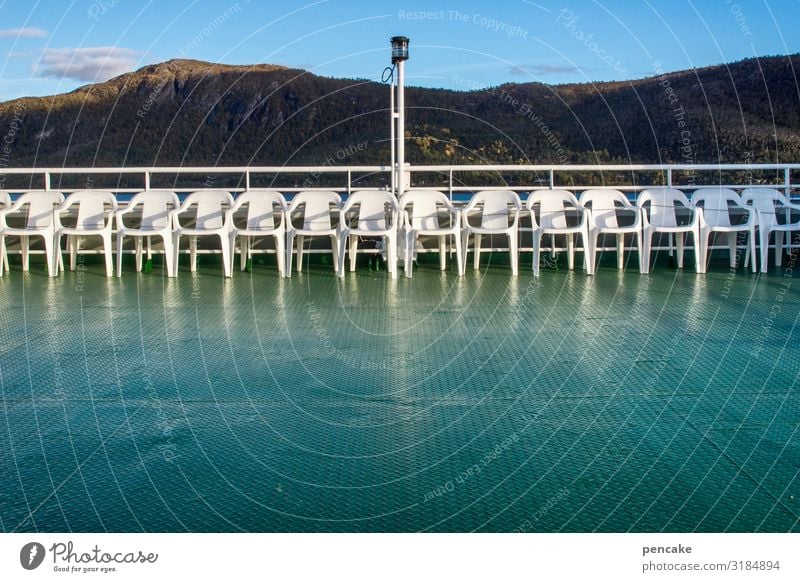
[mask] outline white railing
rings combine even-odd
[[[689,192],[698,188],[712,186],[736,189],[766,187],[782,190],[789,197],[800,190],[800,163],[774,164],[586,164],[564,165],[533,164],[523,165],[492,164],[452,165],[406,165],[412,189],[445,191],[452,200],[457,195],[482,190],[502,189],[525,193],[535,189],[558,188],[578,192],[588,189],[618,189],[635,198],[637,192],[652,186],[668,186]],[[313,166],[232,166],[122,167],[65,168],[7,168],[0,171],[0,189],[14,193],[34,189],[57,190],[66,194],[84,189],[104,189],[118,194],[133,193],[151,189],[175,191],[180,194],[205,188],[225,189],[235,194],[252,188],[274,189],[289,194],[304,190],[333,190],[347,195],[355,189],[392,188],[395,182],[391,166],[379,165],[347,166],[317,165]],[[31,176],[28,188],[5,187],[6,176]],[[80,186],[61,187],[64,176],[86,176],[87,180]],[[218,176],[239,176],[240,186],[213,185]],[[336,185],[319,186],[321,175],[331,174],[344,178]],[[748,177],[746,181],[727,183],[720,179],[734,171]],[[141,177],[141,187],[118,186],[123,177]],[[205,180],[202,184],[181,182],[180,177],[203,176],[215,178]],[[292,186],[275,183],[282,177],[296,175],[301,179]],[[527,183],[518,183],[514,177],[523,174],[536,175]],[[482,184],[469,183],[469,174],[481,174]],[[172,184],[153,187],[153,182],[163,181],[167,176],[172,178]],[[94,181],[97,176],[116,178],[117,186],[111,181]],[[592,177],[591,183],[576,182],[572,177]],[[438,176],[437,184],[429,184],[424,175]],[[644,174],[650,175],[651,181],[636,181]],[[454,200],[459,205],[464,200]]]
[[[413,188],[447,191],[452,199],[453,193],[470,192],[479,189],[503,188],[521,192],[545,188],[558,188],[576,191],[590,189],[615,189],[632,194],[652,186],[666,186],[689,191],[705,186],[714,186],[736,189],[758,187],[769,187],[782,190],[788,195],[800,187],[800,163],[790,164],[674,164],[536,165],[420,165],[411,167]],[[497,174],[498,180],[495,185],[472,186],[458,175],[471,174]],[[714,179],[714,174],[741,172],[751,175],[751,179],[746,183],[725,183]],[[648,173],[661,179],[645,183],[623,182],[621,173]],[[523,173],[541,175],[534,183],[522,184],[505,183],[503,177]],[[442,184],[433,185],[415,184],[413,175],[423,173],[438,174],[444,179]],[[597,180],[592,183],[560,181],[557,178],[576,174],[592,174]],[[768,172],[776,173],[770,180],[763,175]]]
[[[295,192],[305,190],[338,190],[350,193],[354,186],[353,174],[359,174],[358,180],[374,176],[385,174],[387,184],[391,183],[391,168],[387,166],[323,166],[276,166],[252,167],[248,166],[234,167],[209,166],[197,167],[184,166],[180,167],[108,167],[78,168],[24,168],[2,169],[0,175],[31,176],[31,189],[57,190],[66,193],[88,189],[99,189],[110,190],[117,193],[132,193],[152,189],[166,189],[180,191],[199,190],[204,186],[181,184],[177,178],[171,186],[152,187],[153,179],[166,176],[202,176],[211,177],[224,176],[241,177],[242,186],[235,187],[219,186],[233,192],[242,192],[252,187],[263,188],[273,188],[288,192]],[[294,175],[305,176],[306,181],[313,177],[311,184],[292,186],[271,186],[266,178],[282,175]],[[117,177],[117,182],[123,176],[141,177],[141,187],[115,187],[113,183],[95,182],[93,177],[100,175]],[[81,186],[62,187],[54,181],[54,176],[85,176],[89,179]],[[315,185],[323,174],[333,174],[344,175],[344,179],[340,186],[323,186]],[[261,178],[263,183],[252,186],[254,179]],[[207,188],[218,188],[212,184],[204,184]],[[9,188],[13,193],[21,188]],[[39,183],[38,188],[33,180]]]
[[[788,193],[800,188],[800,163],[792,164],[695,164],[501,165],[488,164],[474,165],[425,165],[407,166],[413,188],[447,191],[451,194],[482,189],[504,188],[522,192],[543,188],[562,188],[570,190],[581,190],[589,188],[612,188],[633,193],[648,187],[661,185],[686,190],[707,186],[736,188],[766,186],[783,190]],[[241,185],[236,187],[221,187],[235,193],[252,187],[277,189],[289,193],[305,190],[336,190],[347,194],[355,188],[392,187],[391,166],[370,165],[354,166],[317,165],[313,166],[241,166],[227,167],[217,166],[53,168],[8,168],[1,171],[0,176],[31,176],[30,189],[56,189],[65,193],[83,189],[105,189],[121,193],[130,193],[151,189],[154,179],[174,176],[173,184],[155,188],[182,191],[196,190],[204,186],[179,182],[181,176],[239,176]],[[122,176],[140,176],[141,186],[116,187],[110,182],[103,183],[93,178],[101,175],[117,178],[118,183]],[[742,171],[752,178],[745,183],[721,183],[714,175]],[[85,176],[89,179],[81,186],[61,187],[56,176]],[[471,184],[460,176],[482,173],[484,180],[496,174],[496,182],[487,184]],[[320,177],[327,174],[340,175],[344,178],[338,186],[318,186]],[[305,176],[294,186],[272,185],[279,177],[288,175]],[[507,178],[518,174],[538,174],[529,184],[509,182]],[[414,180],[422,174],[438,174],[442,179],[440,184],[429,185],[422,179]],[[582,183],[558,178],[588,174],[595,178],[592,183]],[[635,174],[650,173],[655,180],[639,183],[634,182]],[[625,183],[625,173],[632,179]],[[16,192],[23,188],[9,188]],[[766,173],[775,174],[767,179]],[[205,187],[217,187],[207,183]]]

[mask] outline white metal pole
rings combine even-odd
[[[390,141],[391,161],[390,165],[391,171],[391,191],[396,194],[397,192],[397,177],[396,154],[396,132],[397,114],[395,102],[395,96],[396,88],[394,79],[393,77],[390,86]]]
[[[398,114],[396,138],[397,138],[397,154],[396,159],[398,175],[396,193],[398,197],[406,190],[405,175],[405,123],[404,88],[404,60],[397,61],[397,96],[396,105]]]

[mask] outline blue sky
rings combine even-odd
[[[408,84],[457,89],[480,88],[510,82],[560,83],[633,79],[669,71],[733,61],[748,57],[800,52],[796,24],[800,19],[800,1],[705,0],[571,1],[530,0],[401,2],[326,0],[298,1],[169,1],[97,0],[6,2],[0,4],[0,100],[63,92],[150,64],[178,57],[234,64],[271,63],[303,68],[325,76],[377,79],[389,61],[389,38],[400,33],[411,38],[411,59],[407,67]]]

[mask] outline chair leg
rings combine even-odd
[[[284,257],[285,259],[284,237],[282,233],[275,236],[275,244],[277,265],[278,271],[281,276],[285,276],[285,264]]]
[[[70,271],[74,271],[76,267],[77,258],[78,242],[78,237],[75,235],[67,235],[67,243],[69,248],[70,262]]]
[[[407,278],[411,278],[412,276],[413,254],[412,245],[414,245],[414,241],[415,237],[413,233],[409,231],[404,237],[405,247],[404,273]]]
[[[584,264],[588,275],[594,275],[596,267],[597,258],[596,257],[598,243],[597,242],[600,233],[598,231],[589,229],[588,234],[584,234]]]
[[[775,232],[775,262],[776,266],[781,266],[782,264],[783,245],[784,239],[784,235],[783,231],[777,230]]]
[[[518,235],[516,230],[512,230],[508,235],[509,241],[509,255],[512,273],[512,276],[518,276]]]
[[[759,238],[761,269],[762,273],[768,273],[768,258],[769,250],[768,246],[769,242],[770,232],[769,228],[759,228]]]
[[[396,233],[392,233],[386,237],[387,262],[391,278],[396,279],[398,275],[397,254]]]
[[[709,237],[711,233],[705,229],[701,229],[698,237],[695,243],[698,249],[696,267],[696,272],[703,275],[707,270],[707,266],[709,250]]]
[[[47,263],[48,277],[54,277],[57,275],[57,264],[54,245],[55,242],[51,232],[43,236],[44,241],[45,253]]]
[[[473,269],[479,269],[480,263],[480,251],[482,240],[482,235],[476,233],[474,236],[474,254]]]
[[[102,235],[103,248],[106,274],[106,277],[113,277],[113,268],[112,243],[111,234],[108,230],[106,233]],[[60,251],[56,250],[60,253]]]
[[[358,236],[352,235],[349,238],[349,260],[350,272],[355,272],[356,266],[356,259],[358,248]]]
[[[29,236],[20,236],[20,243],[22,259],[22,268],[23,272],[29,271]]]
[[[293,231],[287,231],[286,253],[285,266],[285,270],[284,275],[289,278],[291,277],[292,268],[293,264],[293,248],[295,236]]]
[[[534,277],[539,277],[540,273],[540,264],[541,242],[541,233],[537,231],[532,231],[532,246],[533,254],[532,267]]]
[[[684,265],[684,233],[675,233],[677,253],[678,268],[682,269]]]
[[[167,277],[171,278],[176,276],[178,264],[178,247],[176,243],[170,235],[166,234],[163,235],[164,257],[164,261],[167,272]]]
[[[303,253],[304,247],[304,241],[305,237],[298,234],[297,239],[297,246],[296,250],[297,254],[297,260],[296,269],[298,273],[302,271]]]
[[[54,251],[59,259],[62,255],[61,246],[61,241],[62,235],[56,234],[54,238]],[[59,267],[64,272],[63,265],[63,260],[56,260],[56,272],[59,273]]]
[[[116,272],[117,277],[121,277],[122,272],[123,240],[124,236],[120,231],[117,235],[117,274]]]
[[[197,266],[197,254],[198,236],[191,236],[189,241],[190,261],[190,272],[196,272]]]
[[[464,276],[463,250],[461,237],[457,234],[452,236],[454,240],[453,243],[455,249],[457,264],[457,271],[459,276]]]
[[[442,234],[439,238],[439,252],[440,270],[446,270],[446,236]]]
[[[345,274],[345,266],[346,246],[348,237],[345,233],[339,236],[338,247],[338,268],[336,273],[338,277],[342,278]]]
[[[247,255],[246,245],[250,237],[243,235],[239,238],[239,253],[240,271],[242,272],[246,271]],[[230,242],[230,248],[232,265],[235,260],[237,233],[234,231],[229,234]]]
[[[136,266],[136,271],[141,273],[142,269],[142,264],[143,242],[143,237],[139,236],[135,236]],[[172,260],[171,256],[164,259],[166,260]]]
[[[624,234],[617,234],[617,264],[618,270],[624,270]]]
[[[339,272],[339,268],[340,263],[339,258],[340,253],[339,246],[339,241],[337,235],[331,235],[331,247],[333,268],[335,273]]]
[[[653,233],[652,230],[647,230],[642,233],[641,237],[642,239],[640,245],[640,270],[642,274],[649,274],[650,270],[650,257],[652,242],[652,237]]]
[[[8,271],[10,270],[9,266],[7,249],[6,248],[5,237],[0,235],[0,259],[2,260],[2,264],[0,266],[0,275],[2,275],[3,267],[5,267],[5,270]]]
[[[468,244],[469,240],[469,231],[464,230],[461,235],[461,239],[462,263],[460,267],[462,274],[465,274],[466,268],[466,263],[468,259],[468,252],[469,248]]]
[[[232,263],[230,249],[230,239],[228,235],[224,233],[219,235],[221,247],[223,266],[224,277],[228,278],[232,277]]]
[[[755,231],[751,230],[748,234],[748,240],[747,255],[745,261],[745,269],[747,266],[748,257],[752,257],[751,273],[757,273],[756,256],[756,242]]]
[[[571,233],[566,235],[567,242],[568,258],[568,266],[569,270],[574,270],[574,245],[575,247],[574,238],[574,234]]]

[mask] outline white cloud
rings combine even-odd
[[[7,37],[24,38],[39,38],[47,36],[47,31],[39,28],[12,28],[10,29],[4,29],[0,30],[0,37],[7,38]]]
[[[69,78],[82,81],[102,82],[121,74],[132,71],[136,68],[143,53],[131,49],[116,47],[86,47],[82,48],[65,48],[45,49],[37,67],[36,74],[41,77],[64,78]]]

